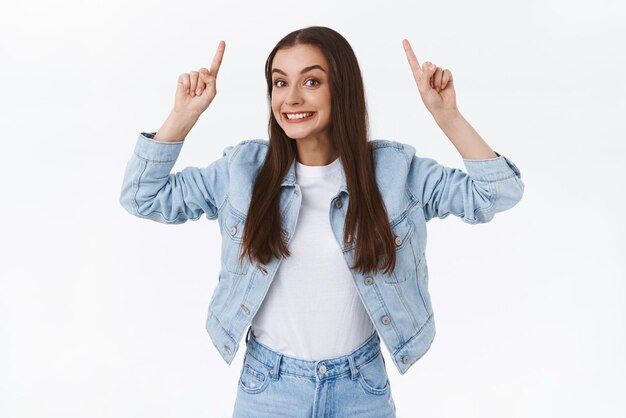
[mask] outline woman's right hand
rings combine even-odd
[[[219,45],[209,70],[203,67],[196,71],[181,74],[178,78],[178,82],[175,97],[175,101],[174,110],[177,112],[191,114],[198,116],[206,110],[216,95],[216,79],[223,56],[225,48],[225,41],[220,41]]]

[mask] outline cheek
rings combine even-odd
[[[272,100],[271,105],[272,111],[275,116],[280,116],[278,115],[280,107],[278,103],[273,99]]]
[[[323,106],[328,114],[329,112],[330,114],[331,104],[330,95],[327,96],[323,98]]]
[[[277,106],[281,105],[284,101],[285,99],[285,95],[283,91],[275,89],[272,94],[271,101],[273,106]]]

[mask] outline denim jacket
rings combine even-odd
[[[380,272],[363,275],[352,269],[354,283],[367,312],[401,375],[429,350],[435,334],[434,318],[428,287],[428,269],[425,254],[427,232],[426,222],[435,217],[444,218],[452,214],[469,224],[490,222],[496,213],[512,208],[522,198],[524,187],[520,172],[511,160],[497,153],[495,158],[478,160],[462,159],[467,171],[444,166],[430,158],[418,157],[413,146],[389,140],[373,139],[372,144],[375,176],[395,239],[397,258],[395,269],[387,275]],[[281,261],[275,258],[266,264],[238,263],[238,257],[255,178],[268,151],[269,141],[260,139],[249,139],[225,148],[221,157],[204,168],[188,167],[176,173],[170,173],[185,142],[159,142],[152,139],[155,133],[141,132],[126,168],[121,189],[120,203],[130,214],[162,223],[175,224],[197,219],[204,213],[209,220],[218,220],[221,233],[221,267],[216,287],[209,303],[206,328],[213,343],[226,363],[230,365],[240,346],[240,341],[262,303]],[[349,198],[343,166],[340,170],[342,184],[330,203],[328,220],[349,267],[354,261],[356,236],[343,243],[343,232]],[[295,179],[295,158],[281,184],[280,209],[288,241],[293,237],[302,198],[300,188]]]

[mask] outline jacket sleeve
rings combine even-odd
[[[167,224],[179,224],[191,220],[197,220],[204,212],[209,220],[213,220],[218,218],[218,210],[223,202],[229,179],[228,164],[228,152],[233,146],[226,147],[223,156],[204,168],[188,167],[177,173],[170,173],[185,141],[173,142],[162,142],[152,139],[156,133],[148,133],[142,132],[138,139],[133,153],[126,166],[120,196],[120,203],[128,212],[136,216]]]
[[[486,223],[493,219],[495,213],[510,209],[521,200],[524,189],[520,171],[510,159],[494,151],[498,157],[487,159],[474,160],[463,159],[467,172],[460,169],[443,166],[433,159],[415,156],[415,147],[404,145],[408,148],[409,158],[409,173],[407,182],[410,195],[421,203],[426,221],[436,217],[443,219],[452,214],[460,218],[464,222],[469,224]]]

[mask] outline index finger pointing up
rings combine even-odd
[[[414,53],[408,40],[407,39],[403,39],[402,43],[409,63],[413,71],[414,72],[419,71],[417,70],[421,71],[421,67]]]
[[[210,73],[214,76],[217,76],[222,60],[224,53],[225,47],[225,43],[222,39],[218,46],[218,48],[213,59],[210,69]]]

